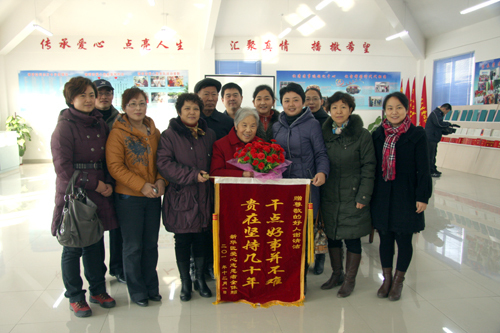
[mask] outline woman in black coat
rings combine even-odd
[[[381,125],[372,135],[375,149],[377,162],[375,178],[375,184],[371,202],[372,222],[380,237],[380,245],[379,249],[384,278],[384,282],[378,291],[377,296],[381,298],[389,297],[393,301],[400,299],[405,274],[410,263],[413,251],[412,244],[412,235],[423,230],[425,225],[423,212],[432,193],[432,181],[429,169],[427,139],[424,128],[413,126],[408,116],[408,100],[405,95],[399,92],[395,92],[386,96],[383,102],[383,109],[386,116]],[[395,275],[392,279],[392,273],[394,250],[394,241],[398,247],[398,255]]]

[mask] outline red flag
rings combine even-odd
[[[410,90],[410,85],[409,78],[407,82],[406,90],[405,94],[407,98],[410,102],[411,99]]]
[[[420,113],[419,124],[420,126],[425,127],[428,115],[427,106],[426,86],[426,78],[424,77],[422,90],[421,101]]]
[[[409,112],[409,116],[413,124],[416,125],[417,121],[416,110],[416,103],[415,84],[415,78],[414,78],[411,95],[410,104],[409,108],[410,108]]]
[[[400,92],[403,93],[404,92],[403,89],[403,79],[401,79],[401,81]]]

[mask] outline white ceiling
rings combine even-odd
[[[38,22],[56,35],[107,36],[139,35],[152,36],[166,23],[164,13],[168,13],[167,20],[168,26],[176,30],[179,36],[202,39],[206,37],[207,28],[215,25],[215,37],[224,36],[260,36],[268,34],[278,35],[281,31],[291,25],[286,21],[289,15],[307,8],[324,22],[325,26],[310,34],[311,38],[366,39],[382,39],[397,32],[390,22],[389,14],[381,9],[381,3],[406,8],[404,15],[399,15],[399,22],[402,26],[413,17],[424,37],[428,38],[491,18],[500,17],[500,2],[484,9],[462,16],[459,11],[484,0],[406,0],[407,6],[403,0],[335,0],[322,10],[314,10],[319,0],[156,0],[156,6],[150,6],[147,0],[0,0],[0,30],[16,16],[35,17],[35,5]],[[221,2],[218,15],[210,15],[211,4]],[[300,32],[293,30],[288,37],[301,37]],[[42,11],[50,4],[55,10]],[[49,11],[51,16],[43,16]],[[42,34],[34,30],[33,34]]]

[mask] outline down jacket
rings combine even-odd
[[[273,134],[274,138],[281,147],[284,148],[286,153],[285,158],[292,161],[292,163],[283,174],[283,178],[301,178],[312,179],[317,173],[322,172],[328,177],[330,166],[319,122],[314,117],[308,106],[301,116],[296,119],[291,125],[287,124],[285,111],[280,114],[278,122],[273,125]],[[319,187],[311,185],[311,200],[313,204],[315,217],[320,203],[320,196]]]
[[[88,196],[98,207],[97,213],[106,231],[117,228],[118,224],[115,213],[112,196],[105,197],[95,191],[100,181],[110,184],[114,183],[106,169],[105,151],[106,141],[109,130],[100,113],[95,108],[89,115],[71,108],[61,110],[56,127],[51,138],[51,149],[56,176],[56,187],[55,204],[51,229],[52,235],[55,236],[57,227],[60,220],[64,203],[64,197],[67,186],[75,170],[74,163],[102,163],[105,168],[97,169],[88,169],[82,170],[75,183],[76,187],[82,187],[82,178],[85,171],[88,180],[83,186]]]
[[[422,127],[417,127],[412,124],[406,133],[402,134],[396,144],[396,175],[394,180],[385,182],[382,172],[382,156],[385,134],[382,125],[372,134],[377,162],[375,176],[375,184],[371,202],[372,222],[375,229],[383,231],[389,231],[403,233],[412,233],[422,231],[425,226],[424,213],[416,214],[416,201],[427,203],[432,194],[432,179],[430,174],[426,133]]]
[[[211,191],[211,181],[201,183],[197,181],[201,170],[209,172],[213,145],[216,139],[215,132],[207,127],[207,123],[200,117],[198,127],[205,131],[205,135],[200,135],[195,139],[188,128],[182,123],[179,117],[170,120],[169,128],[161,134],[160,142],[157,153],[157,161],[158,171],[169,183],[165,192],[163,206],[163,222],[167,231],[175,233],[199,233],[211,223],[212,198]]]
[[[351,115],[348,124],[339,135],[332,133],[332,118],[327,119],[322,128],[326,147],[330,163],[330,173],[326,182],[321,188],[321,210],[327,236],[332,240],[347,239],[355,239],[365,236],[371,232],[370,202],[374,184],[376,158],[370,133],[364,128],[361,118],[357,115]],[[356,209],[356,202],[366,206],[361,209]]]

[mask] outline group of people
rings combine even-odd
[[[320,287],[327,290],[340,285],[337,297],[347,297],[352,293],[361,259],[361,238],[371,232],[373,226],[380,234],[380,253],[384,282],[376,295],[394,300],[400,299],[405,274],[412,256],[412,234],[424,229],[424,211],[432,191],[426,134],[423,128],[413,126],[408,116],[408,99],[400,92],[388,94],[382,103],[386,118],[372,136],[364,127],[360,116],[353,114],[356,106],[354,98],[349,94],[337,92],[328,98],[324,109],[322,96],[318,87],[309,87],[305,92],[299,84],[291,83],[281,89],[278,95],[284,111],[279,113],[274,107],[276,100],[273,89],[265,85],[258,86],[253,93],[253,108],[241,108],[243,96],[241,87],[234,83],[223,85],[215,79],[206,78],[195,85],[194,92],[180,95],[175,104],[178,117],[171,119],[168,128],[160,134],[153,120],[147,116],[147,96],[140,88],[132,87],[122,94],[121,114],[112,105],[114,87],[106,80],[91,81],[80,76],[67,81],[63,92],[68,108],[61,111],[51,142],[52,155],[57,176],[56,199],[52,227],[53,235],[61,216],[66,187],[75,170],[81,170],[75,186],[85,189],[88,195],[99,207],[98,214],[110,237],[110,274],[127,285],[130,299],[139,306],[147,306],[150,301],[161,301],[156,267],[158,260],[158,239],[161,216],[167,231],[174,233],[176,259],[182,284],[179,298],[183,301],[190,301],[193,287],[203,297],[211,297],[212,293],[205,281],[205,270],[213,265],[211,217],[213,210],[213,189],[208,176],[254,177],[253,172],[241,170],[228,163],[237,150],[256,140],[276,140],[292,163],[283,174],[284,178],[311,178],[311,198],[315,214],[324,220],[333,275]],[[79,317],[91,316],[92,312],[87,302],[80,272],[80,257],[83,261],[90,292],[89,301],[106,308],[114,307],[116,302],[106,291],[105,280],[104,243],[102,238],[98,243],[82,248],[64,247],[62,255],[62,275],[71,310]],[[317,255],[314,274],[322,273],[325,256]],[[224,113],[215,110],[220,92],[226,109]],[[394,242],[398,245],[396,270],[393,275]],[[347,246],[344,271],[343,242]],[[190,261],[195,263],[194,275],[190,273]]]

